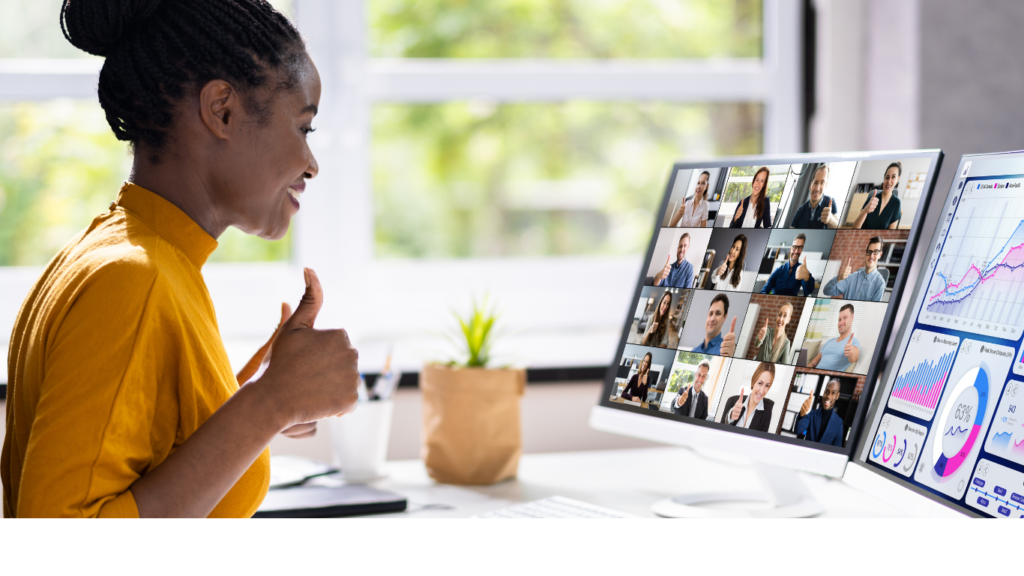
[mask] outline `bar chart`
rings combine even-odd
[[[948,379],[958,345],[960,340],[956,337],[917,329],[912,336],[898,374],[893,384],[888,402],[891,409],[925,420],[931,420],[934,414]]]

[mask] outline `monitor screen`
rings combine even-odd
[[[704,163],[679,163],[673,168],[619,344],[600,402],[601,406],[737,434],[749,435],[849,455],[865,411],[861,401],[875,378],[930,194],[942,152],[934,150],[829,156],[753,157]]]
[[[878,393],[873,397],[868,422],[854,462],[963,512],[986,516],[1024,518],[1024,380],[1021,338],[1024,325],[1024,283],[1024,233],[1024,152],[962,157],[930,245],[921,245],[928,253]]]

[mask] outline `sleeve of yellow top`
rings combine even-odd
[[[139,516],[130,487],[153,463],[152,431],[157,385],[151,366],[162,356],[158,330],[153,330],[149,301],[157,273],[145,263],[122,259],[92,272],[71,304],[66,316],[48,337],[44,380],[23,466],[18,512],[22,517],[62,517]]]

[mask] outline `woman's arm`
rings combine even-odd
[[[762,228],[772,228],[772,221],[770,213],[771,208],[770,205],[770,200],[765,192],[763,203],[764,201],[764,207],[762,215]]]
[[[899,220],[894,220],[888,227],[888,229],[893,230],[897,229],[899,222]]]
[[[684,214],[685,202],[684,198],[684,203],[676,212],[670,220],[669,227],[676,227]]]
[[[299,306],[283,328],[273,346],[271,363],[263,377],[244,386],[226,402],[166,460],[133,483],[130,489],[135,500],[140,517],[206,517],[266,447],[275,434],[291,426],[349,412],[355,405],[359,374],[357,365],[358,355],[344,330],[316,330],[312,328],[323,301],[322,287],[311,270],[306,276],[307,288]]]

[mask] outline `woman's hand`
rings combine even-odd
[[[292,309],[288,303],[282,303],[280,321],[272,335],[265,344],[261,347],[238,373],[236,378],[240,386],[245,384],[259,372],[261,367],[265,369],[269,364],[271,356],[271,348],[282,327],[292,314]],[[306,438],[316,436],[317,422],[309,422],[296,425],[282,431],[281,434],[294,439]]]
[[[730,414],[730,421],[736,421],[740,418],[742,411],[742,405],[744,393],[744,389],[741,387],[739,394],[732,410]]]
[[[272,398],[279,411],[287,429],[298,424],[311,423],[326,417],[343,415],[355,407],[359,377],[357,362],[358,355],[344,330],[314,330],[313,326],[323,301],[322,287],[315,273],[307,268],[306,273],[307,289],[295,313],[284,323],[271,347],[271,357],[269,365],[263,376],[252,384],[257,385]]]
[[[741,218],[743,214],[743,203],[741,200],[736,211],[734,215],[733,222],[735,222]]]
[[[725,260],[719,267],[716,271],[715,276],[720,277],[725,274],[728,268],[728,264]]]
[[[770,319],[766,318],[764,326],[759,330],[757,338],[758,342],[763,342],[767,334],[768,324],[769,320]]]

